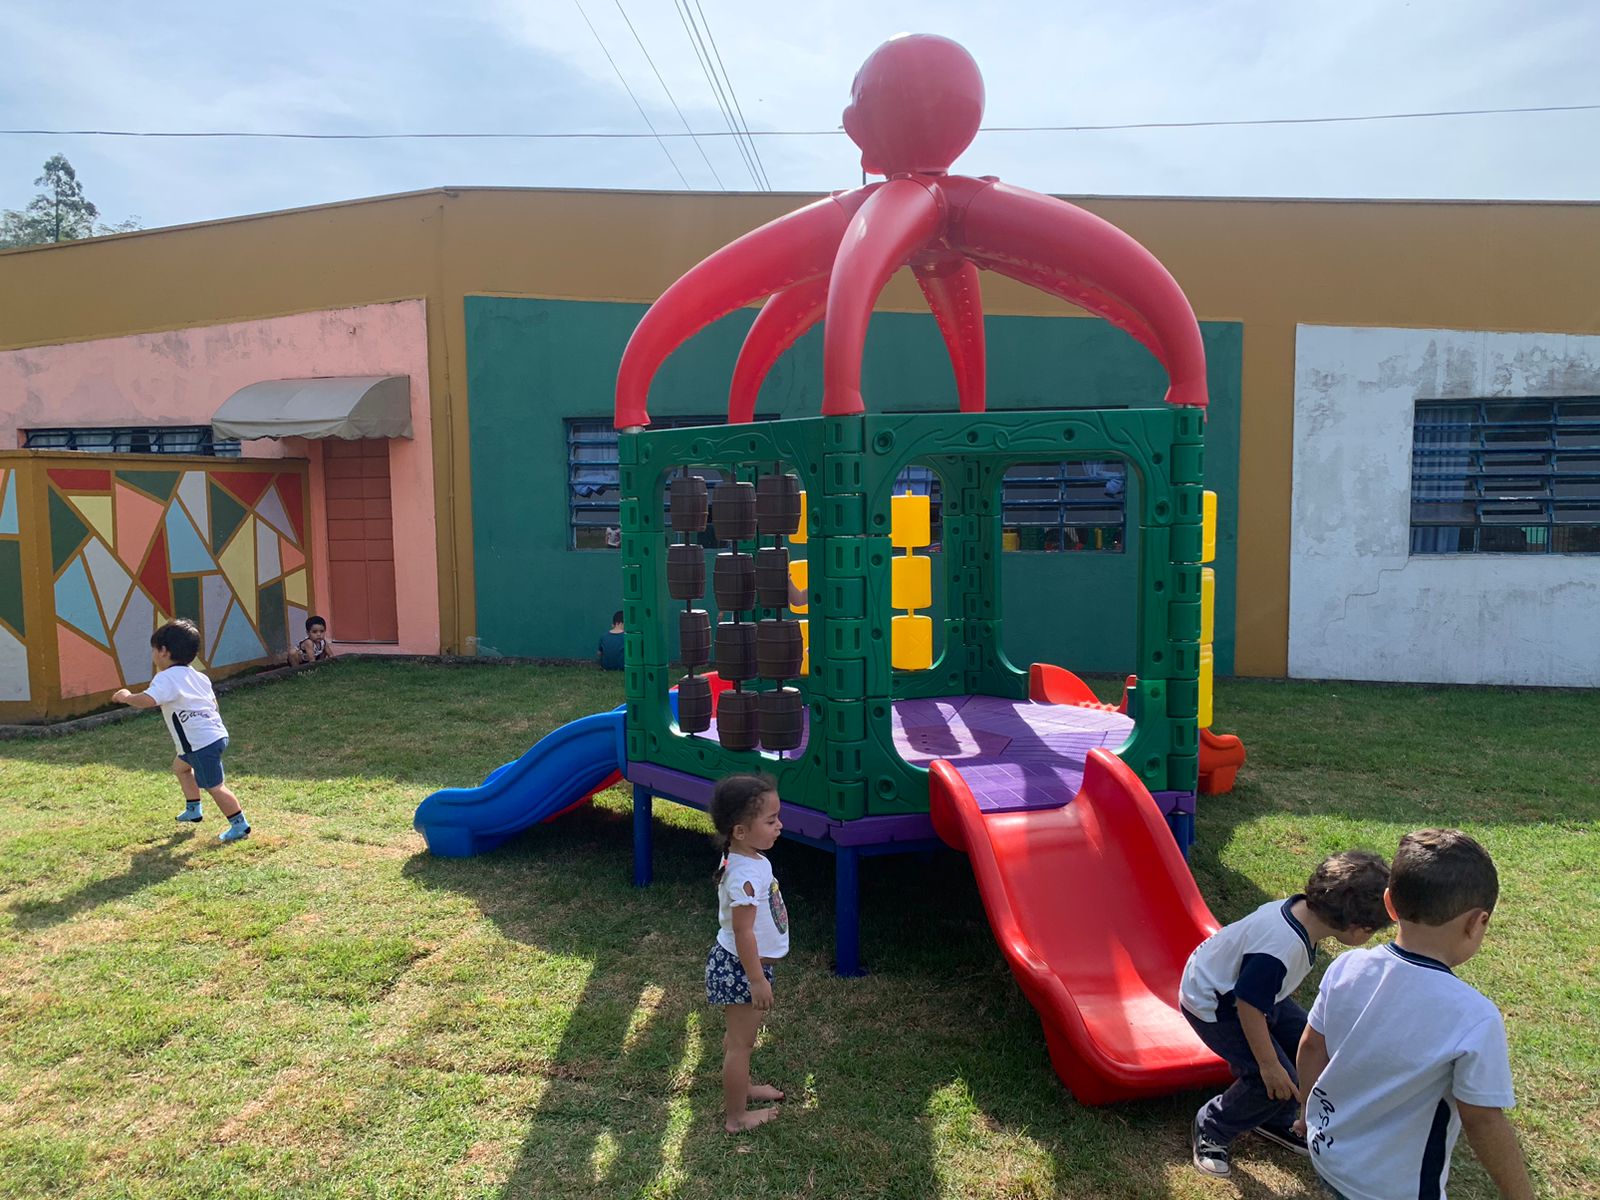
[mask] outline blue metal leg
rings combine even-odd
[[[856,847],[837,847],[835,858],[836,894],[836,925],[835,934],[836,974],[842,977],[858,977],[866,974],[860,964],[859,941],[859,856]]]
[[[633,815],[634,855],[633,886],[646,888],[653,880],[653,796],[649,788],[636,784],[633,790]]]

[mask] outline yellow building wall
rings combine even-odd
[[[447,652],[472,647],[474,612],[463,295],[488,294],[648,303],[697,260],[757,225],[808,202],[813,196],[444,189],[0,254],[0,350],[416,297],[427,298],[430,389],[434,406],[443,646]],[[1239,548],[1236,670],[1245,675],[1282,675],[1286,672],[1295,327],[1299,323],[1590,333],[1600,331],[1600,204],[1384,202],[1087,198],[1075,200],[1137,237],[1170,268],[1203,320],[1242,322],[1244,343],[1239,496]],[[996,314],[1065,314],[1068,306],[1009,280],[985,278],[985,307]],[[923,300],[904,273],[884,293],[883,308],[919,312]]]

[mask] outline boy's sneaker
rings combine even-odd
[[[1194,1166],[1202,1173],[1213,1178],[1225,1178],[1231,1175],[1231,1158],[1229,1149],[1201,1133],[1197,1116],[1192,1125],[1191,1136]]]
[[[203,819],[203,813],[197,809],[191,809],[187,808],[174,819],[180,823],[200,823]]]
[[[218,836],[219,842],[227,843],[242,840],[248,837],[251,832],[251,826],[243,821],[231,821],[228,828],[222,831]]]
[[[1280,1147],[1299,1155],[1309,1157],[1310,1152],[1305,1138],[1290,1128],[1274,1128],[1262,1126],[1254,1130],[1256,1135]]]

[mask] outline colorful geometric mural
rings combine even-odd
[[[61,697],[84,696],[150,680],[149,636],[155,628],[173,617],[189,617],[201,629],[202,649],[196,666],[231,667],[284,654],[295,632],[295,617],[303,624],[308,589],[304,553],[303,474],[296,471],[209,469],[84,469],[53,466],[47,469],[49,524]]]
[[[26,634],[22,569],[22,547],[19,522],[18,476],[14,470],[0,468],[0,701],[28,701],[31,695]]]

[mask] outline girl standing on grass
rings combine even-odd
[[[775,781],[766,775],[738,774],[722,779],[714,790],[709,812],[723,845],[723,858],[716,875],[720,929],[706,963],[705,976],[708,1002],[726,1009],[723,1073],[726,1132],[744,1132],[777,1117],[778,1108],[750,1109],[751,1101],[782,1102],[785,1094],[773,1086],[750,1082],[750,1058],[761,1025],[773,1003],[771,964],[787,954],[789,947],[788,917],[782,896],[764,851],[770,850],[781,834],[780,803]]]

